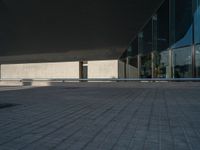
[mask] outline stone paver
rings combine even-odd
[[[200,83],[184,82],[186,83],[150,83],[128,82],[122,82],[120,83],[67,83],[63,86],[41,87],[0,87],[0,103],[12,103],[20,105],[0,109],[0,150],[200,150]]]

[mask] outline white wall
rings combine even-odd
[[[79,62],[58,62],[54,63],[36,63],[18,64],[2,64],[1,67],[1,78],[4,79],[21,79],[30,78],[34,79],[41,78],[47,78],[45,79],[52,78],[79,78]]]
[[[118,78],[118,60],[104,60],[102,61],[88,61],[88,78]]]

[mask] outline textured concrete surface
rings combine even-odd
[[[33,63],[15,64],[2,64],[1,67],[1,79],[29,79],[42,78],[46,79],[53,78],[79,78],[79,63],[78,61],[76,62],[63,62],[45,63]]]
[[[7,64],[2,64],[0,68],[1,79],[49,79],[70,78],[79,78],[79,74],[80,70],[78,61],[73,61],[75,62],[63,62],[43,63],[37,63]],[[118,60],[100,60],[98,61],[88,61],[88,78],[118,78]]]
[[[0,103],[14,103],[19,105],[12,107],[0,109],[0,150],[67,150],[126,150],[200,150],[200,83],[147,83],[127,82],[125,83],[69,83],[65,86],[55,87],[42,87],[38,88],[24,87],[0,87]]]
[[[88,78],[118,78],[118,60],[103,60],[101,61],[88,61]]]

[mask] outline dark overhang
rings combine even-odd
[[[128,45],[130,41],[138,32],[142,26],[150,17],[158,7],[163,0],[84,0],[16,0],[0,0],[0,63],[10,63],[52,61],[90,60],[99,59],[116,59],[121,55]]]

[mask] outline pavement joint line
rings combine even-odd
[[[13,138],[12,140],[16,139],[21,137],[26,134],[30,132],[32,132],[37,129],[40,128],[44,127],[50,123],[54,123],[56,120],[60,120],[58,119],[54,120],[50,122],[46,123],[45,124],[41,126],[37,126],[37,128],[33,129],[30,131],[26,133],[24,133],[24,134]],[[3,145],[10,142],[11,140],[1,143],[0,144],[1,145]],[[81,111],[83,109],[82,107]],[[68,113],[67,116],[69,115]],[[64,116],[60,117],[61,118]],[[71,114],[73,114],[72,112]],[[65,114],[65,116],[66,116],[66,115]]]
[[[22,124],[16,127],[11,130],[7,131],[4,130],[4,132],[8,133],[16,130],[17,129],[18,129],[25,126],[26,125],[33,125],[33,122],[35,125],[36,122],[40,122],[42,120],[43,122],[43,119],[51,118],[54,116],[50,116],[48,112],[45,112],[46,115],[50,117],[42,116],[42,118],[38,119],[36,120],[38,121],[34,120],[33,121],[23,124]],[[73,106],[69,107],[70,109],[75,107],[77,106],[71,105]],[[63,112],[57,111],[62,114],[63,114],[64,110]],[[38,116],[42,115],[43,114],[38,114]],[[79,103],[81,104],[77,104],[80,105],[84,103]],[[57,115],[59,114],[55,114],[55,116]],[[68,111],[67,108],[66,111]],[[1,134],[3,134],[2,132]]]
[[[23,149],[26,147],[22,148]]]
[[[29,89],[16,89],[10,91],[8,87],[5,91],[1,91],[2,87],[0,89],[0,102],[15,103],[22,104],[23,107],[11,107],[8,112],[6,109],[0,111],[0,143],[7,141],[6,144],[0,145],[0,149],[5,150],[35,149],[50,150],[75,150],[79,149],[88,150],[100,149],[107,150],[133,150],[137,149],[140,150],[144,149],[153,150],[200,150],[200,98],[200,83],[136,83],[131,82],[121,83],[87,83],[81,84],[73,83],[60,87],[49,87]],[[67,88],[73,86],[78,87],[82,87],[75,90],[63,90],[63,87]],[[36,122],[39,118],[44,118],[40,121]],[[133,98],[138,94],[138,98]],[[30,123],[30,125],[25,124]]]
[[[103,130],[106,126],[108,126],[111,121],[115,118],[116,118],[117,114],[118,115],[125,110],[128,105],[132,102],[131,98],[129,102],[128,100],[128,102],[116,115],[102,127],[94,136],[91,140],[90,140],[81,148],[82,150],[86,147],[87,147],[88,144],[92,142],[91,141]],[[129,98],[131,96],[129,95],[128,94],[126,98]],[[140,93],[136,95],[136,97],[140,95]],[[134,100],[135,102],[135,99]]]
[[[98,118],[97,116],[96,118]],[[56,148],[55,146],[54,148]],[[66,140],[66,139],[65,138],[65,140]]]

